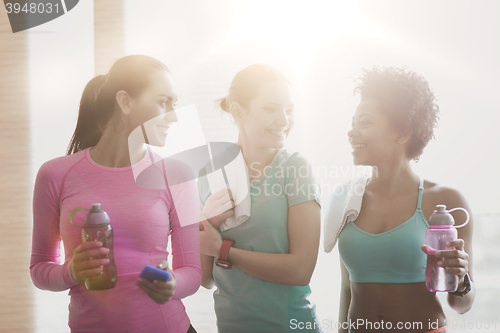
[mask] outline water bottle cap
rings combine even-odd
[[[456,223],[455,222],[451,214],[446,210],[446,206],[444,205],[437,205],[436,208],[430,218],[428,222],[429,225],[444,226],[452,226]]]
[[[467,218],[465,223],[457,226],[454,228],[459,228],[465,226],[469,221],[470,216],[467,210],[463,208],[459,207],[450,210],[446,210],[446,205],[436,205],[436,209],[429,219],[428,223],[431,227],[434,226],[443,228],[446,227],[450,227],[454,226],[455,222],[453,216],[449,213],[457,210],[461,210],[465,213]]]
[[[446,209],[446,205],[437,205],[435,210],[434,213],[444,213],[444,214],[448,213]]]
[[[91,208],[86,216],[84,220],[86,225],[108,224],[110,223],[110,219],[107,213],[101,208],[101,204],[99,203],[93,203]]]
[[[104,211],[101,208],[101,204],[99,203],[94,203],[90,205],[92,206],[90,207],[92,207],[90,211],[95,212],[99,212]]]

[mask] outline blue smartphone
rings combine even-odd
[[[142,271],[139,276],[140,277],[150,280],[150,281],[157,280],[165,281],[165,282],[169,280],[171,275],[170,273],[164,270],[148,265],[146,265]]]

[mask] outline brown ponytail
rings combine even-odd
[[[106,76],[102,75],[99,75],[90,80],[84,90],[80,101],[79,114],[76,128],[67,151],[67,155],[72,154],[98,143],[103,131],[102,121],[97,120],[103,116],[97,106],[97,99],[100,91],[106,80]]]

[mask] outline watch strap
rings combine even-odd
[[[230,248],[230,247],[234,247],[235,241],[231,239],[224,239],[219,252],[219,256],[218,259],[227,260],[228,260],[228,256]]]
[[[219,254],[219,255],[216,261],[216,265],[223,268],[228,269],[232,268],[232,264],[230,263],[228,259],[229,251],[231,247],[234,247],[235,241],[231,239],[223,239],[223,242],[220,249]]]
[[[464,277],[464,284],[466,288],[462,291],[449,292],[449,294],[454,296],[463,297],[468,293],[471,291],[471,284],[469,274],[467,273]]]

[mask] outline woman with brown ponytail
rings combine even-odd
[[[69,324],[72,332],[195,332],[180,299],[196,293],[201,281],[198,229],[197,224],[181,227],[169,188],[153,190],[139,187],[134,180],[134,172],[151,165],[145,144],[130,145],[128,139],[133,130],[147,123],[150,144],[161,146],[165,144],[169,126],[178,120],[174,108],[177,97],[168,68],[159,61],[147,56],[133,55],[117,60],[107,75],[94,77],[86,86],[81,101],[77,126],[68,150],[68,155],[48,161],[40,168],[35,183],[33,207],[34,220],[32,252],[30,270],[33,282],[40,289],[58,291],[70,289]],[[89,208],[93,202],[99,202],[110,217],[114,232],[114,259],[117,271],[117,285],[111,289],[99,291],[88,291],[83,282],[85,278],[98,274],[109,259],[93,259],[110,251],[99,242],[82,242],[81,230],[69,224],[69,212],[77,207]],[[137,278],[145,265],[153,265],[171,272],[171,278],[167,282]],[[194,192],[187,191],[181,200],[198,208],[199,202],[195,188]],[[171,271],[167,264],[167,246],[169,235],[172,241],[173,266]],[[64,244],[65,262],[59,262],[61,239]],[[187,173],[185,169],[179,168],[179,173]]]

